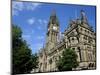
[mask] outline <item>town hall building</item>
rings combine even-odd
[[[66,27],[64,32],[60,34],[60,26],[58,18],[56,14],[57,13],[53,11],[51,14],[48,24],[47,29],[46,38],[46,42],[45,46],[41,49],[38,55],[39,55],[39,71],[42,72],[47,72],[58,71],[58,69],[56,65],[57,61],[62,57],[62,53],[66,48],[70,48],[76,51],[78,57],[77,60],[79,62],[79,66],[75,69],[72,70],[90,69],[95,69],[96,67],[96,34],[95,32],[89,23],[86,15],[85,11],[81,10],[80,13],[80,17],[74,20],[70,20],[69,23],[70,24],[66,24],[66,26],[68,25],[67,29]]]

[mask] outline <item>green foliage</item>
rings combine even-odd
[[[37,68],[38,66],[38,60],[37,62],[38,56],[35,54],[32,55],[31,50],[28,46],[25,40],[23,40],[22,36],[22,32],[20,28],[16,26],[13,25],[12,28],[12,40],[13,38],[12,45],[12,50],[13,48],[12,53],[13,51],[12,55],[13,63],[12,61],[13,66],[12,64],[12,70],[13,74],[17,74],[28,73],[34,68]]]
[[[22,37],[22,35],[21,37],[22,33],[21,29],[17,26],[14,26],[13,24],[12,29],[12,33],[13,39],[18,39]]]
[[[77,59],[77,55],[75,51],[71,49],[64,49],[66,50],[62,53],[62,57],[58,60],[57,65],[59,71],[69,71],[73,69],[71,68],[76,68],[78,65]]]
[[[35,55],[32,55],[32,59],[34,63],[33,64],[34,69],[39,67],[38,66],[39,61],[37,60],[38,58],[37,54],[33,54]]]

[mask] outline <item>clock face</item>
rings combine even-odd
[[[57,30],[57,27],[55,26],[53,26],[53,30]]]

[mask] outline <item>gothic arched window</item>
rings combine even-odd
[[[51,60],[50,58],[49,63],[52,64],[52,59]]]

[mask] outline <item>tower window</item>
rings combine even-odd
[[[71,39],[74,41],[74,38]]]

